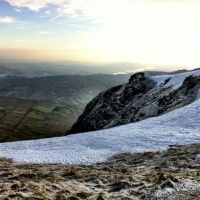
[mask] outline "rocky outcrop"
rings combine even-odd
[[[151,117],[157,116],[173,110],[184,106],[192,102],[196,99],[197,92],[200,87],[200,77],[194,76],[190,76],[185,79],[180,87],[176,89],[173,88],[173,85],[170,85],[170,78],[166,79],[164,82],[159,85],[150,77],[149,77],[144,73],[137,73],[132,75],[127,84],[114,87],[106,91],[101,93],[95,98],[87,105],[85,110],[71,129],[68,133],[74,133],[91,131],[108,128],[133,122],[135,122]]]

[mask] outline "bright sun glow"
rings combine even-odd
[[[114,61],[134,61],[146,63],[175,64],[200,65],[200,60],[199,56],[200,48],[200,41],[199,37],[200,33],[200,28],[198,25],[200,18],[200,11],[199,13],[200,4],[196,3],[184,3],[180,5],[180,3],[153,3],[126,1],[128,2],[119,3],[114,6],[110,3],[101,16],[101,11],[97,9],[96,13],[99,14],[99,17],[105,25],[102,31],[96,32],[91,40],[90,44],[94,49],[98,50],[99,55],[102,55],[102,58],[111,59]],[[112,8],[112,12],[108,11]]]

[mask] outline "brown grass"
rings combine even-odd
[[[200,153],[200,145],[197,144],[183,147],[171,148],[167,151],[163,152],[152,152],[132,154],[122,154],[114,156],[104,163],[87,166],[50,164],[33,164],[15,163],[10,159],[0,158],[0,199],[3,200],[19,200],[23,199],[28,200],[76,200],[85,199],[89,200],[124,199],[154,199],[152,196],[155,190],[169,187],[173,188],[184,180],[191,180],[200,181],[200,161],[195,159],[196,155]]]

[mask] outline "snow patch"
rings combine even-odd
[[[152,79],[156,81],[157,83],[157,85],[163,84],[165,81],[166,80],[170,78],[169,82],[166,85],[166,87],[173,86],[173,89],[177,89],[178,88],[182,85],[184,80],[185,80],[185,78],[191,75],[198,76],[200,76],[200,70],[195,70],[197,71],[194,71],[182,73],[171,75],[154,76],[152,76]]]

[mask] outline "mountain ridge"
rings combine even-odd
[[[74,133],[92,131],[113,127],[139,121],[150,117],[154,117],[176,109],[182,107],[191,103],[196,99],[197,93],[200,87],[200,76],[195,76],[191,75],[186,77],[180,87],[174,89],[170,82],[171,78],[166,78],[163,82],[159,84],[152,78],[148,76],[144,72],[140,73],[137,73],[131,76],[128,83],[126,84],[113,87],[101,93],[90,102],[86,107],[84,111],[77,121],[72,127],[68,133]]]

